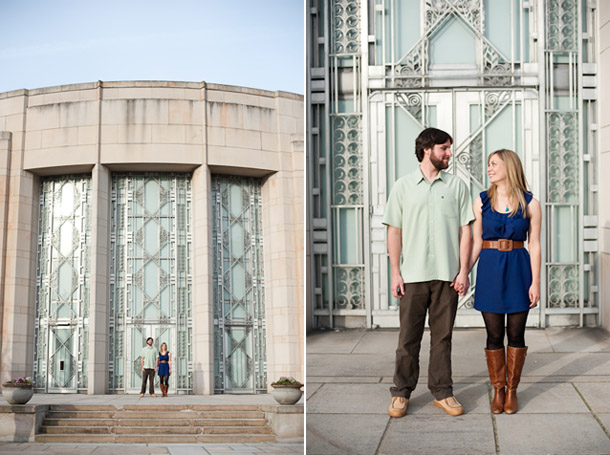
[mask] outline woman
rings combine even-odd
[[[159,355],[157,359],[158,374],[160,378],[160,387],[162,392],[162,396],[166,398],[169,386],[168,380],[171,373],[171,354],[168,350],[167,345],[164,341],[160,347]]]
[[[536,306],[540,296],[540,278],[541,256],[540,244],[541,210],[539,203],[528,190],[521,162],[517,154],[508,150],[498,150],[490,155],[488,162],[489,189],[481,193],[474,202],[473,247],[470,263],[471,269],[479,258],[477,273],[474,308],[482,312],[487,333],[487,345],[485,350],[490,380],[494,388],[494,396],[490,412],[497,414],[503,412],[510,414],[518,411],[517,389],[527,350],[524,335],[529,309]],[[506,361],[504,344],[505,330],[508,336],[508,345],[506,349]],[[528,243],[529,254],[523,245],[526,239]]]

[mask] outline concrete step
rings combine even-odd
[[[269,426],[257,427],[231,427],[211,426],[203,427],[203,433],[208,434],[272,434],[272,430]]]
[[[258,411],[258,405],[182,405],[162,404],[142,405],[138,404],[136,405],[124,405],[121,409],[132,411],[158,411],[162,412],[171,411],[182,411],[186,410],[201,411]]]
[[[84,434],[39,434],[35,436],[36,442],[51,443],[249,443],[276,442],[276,437],[272,434],[210,434],[188,435],[180,435],[120,434]]]
[[[135,419],[166,419],[197,418],[210,418],[229,419],[233,418],[242,419],[259,419],[265,417],[264,412],[260,411],[192,411],[188,410],[184,411],[164,412],[152,412],[130,411],[126,411],[116,411],[111,417],[124,419],[128,418]]]
[[[111,405],[49,405],[49,411],[116,411],[115,406]]]
[[[77,418],[45,418],[42,425],[49,426],[112,426],[117,423],[117,419],[99,419]]]
[[[46,422],[44,422],[40,429],[40,433],[45,434],[111,434],[113,427],[111,426],[52,426],[46,425]]]
[[[186,426],[158,427],[160,426],[146,427],[141,426],[133,427],[119,427],[121,426],[112,428],[112,433],[118,434],[155,435],[167,435],[190,434],[198,434],[202,432],[200,427],[192,426]]]
[[[49,418],[82,418],[95,419],[112,418],[117,410],[112,411],[49,411],[46,416]]]

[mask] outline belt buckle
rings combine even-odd
[[[498,251],[505,252],[509,252],[513,250],[513,240],[509,239],[499,239],[498,242]]]

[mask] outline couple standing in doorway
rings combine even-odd
[[[160,381],[160,386],[163,397],[167,397],[169,385],[169,377],[171,374],[171,355],[165,342],[162,343],[158,352],[153,348],[154,338],[148,337],[146,341],[147,345],[142,350],[141,357],[142,379],[142,384],[140,394],[140,398],[145,395],[147,380],[149,383],[149,392],[151,397],[156,397],[154,389],[154,376],[156,372],[159,375]]]
[[[458,296],[465,296],[470,286],[469,274],[478,259],[474,307],[482,313],[487,333],[485,352],[490,380],[495,390],[490,412],[512,414],[518,410],[517,389],[527,350],[524,336],[528,311],[537,305],[540,295],[540,241],[541,207],[528,189],[520,159],[516,153],[504,149],[493,152],[488,159],[489,189],[480,193],[472,205],[469,188],[459,177],[443,172],[448,168],[453,140],[447,132],[428,127],[416,139],[415,152],[420,165],[416,171],[398,180],[394,185],[388,200],[383,221],[388,227],[388,247],[391,269],[391,288],[393,296],[400,299],[400,328],[389,416],[401,417],[406,414],[410,396],[419,378],[419,354],[427,312],[429,317],[430,337],[430,355],[428,377],[428,387],[435,399],[434,404],[452,416],[463,415],[464,409],[453,394],[451,355],[452,332],[457,310]],[[505,332],[508,336],[508,346],[504,346]],[[527,239],[529,252],[523,244]]]

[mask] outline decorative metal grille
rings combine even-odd
[[[47,391],[74,391],[87,388],[88,334],[90,259],[90,176],[46,177],[41,182],[37,277],[34,371],[35,388]]]
[[[213,177],[212,187],[213,251],[214,277],[215,393],[234,392],[266,392],[266,338],[265,299],[263,264],[262,211],[261,184],[259,179],[217,175]]]
[[[155,348],[159,347],[162,342],[166,342],[172,355],[172,389],[187,393],[193,390],[192,329],[191,297],[192,293],[191,250],[192,241],[190,229],[191,191],[190,176],[183,174],[114,174],[112,179],[111,286],[109,370],[109,388],[114,391],[139,389],[141,382],[140,354],[148,336],[155,338]]]
[[[467,25],[479,42],[480,52],[478,57],[480,78],[481,85],[493,86],[513,84],[513,68],[509,57],[502,54],[485,36],[485,28],[483,2],[470,0],[457,1],[437,0],[424,0],[424,29],[420,39],[405,55],[401,56],[395,61],[389,62],[393,68],[391,75],[393,87],[406,88],[423,87],[429,85],[430,59],[430,41],[450,20],[455,19]]]
[[[333,0],[333,54],[358,54],[360,51],[360,34],[359,29],[360,13],[359,15],[360,4],[359,0]]]

